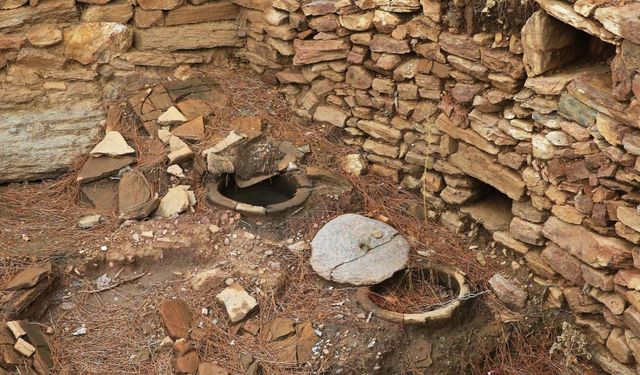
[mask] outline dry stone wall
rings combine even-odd
[[[518,25],[523,5],[514,7],[513,20],[491,18],[495,10],[477,8],[475,2],[418,0],[292,1],[277,0],[270,3],[244,3],[247,25],[247,58],[256,71],[281,85],[281,90],[299,116],[343,128],[345,142],[361,146],[370,164],[370,171],[388,178],[408,189],[421,188],[434,214],[453,231],[464,231],[469,217],[482,221],[497,243],[522,255],[539,283],[548,286],[547,305],[574,311],[577,323],[593,333],[593,341],[602,344],[594,357],[608,373],[635,373],[636,361],[640,361],[640,263],[639,164],[638,57],[640,3],[630,2],[538,0]],[[489,198],[486,190],[498,190],[502,203],[479,209],[477,203]]]
[[[69,168],[77,157],[86,153],[104,128],[106,100],[118,99],[125,91],[134,91],[164,80],[172,69],[184,64],[222,63],[244,46],[244,39],[239,32],[238,16],[241,8],[230,1],[205,2],[200,0],[140,0],[137,4],[124,0],[30,0],[0,0],[0,161],[0,182],[16,181],[54,176]],[[146,109],[138,113],[143,117],[153,111]]]
[[[277,85],[298,116],[338,128],[345,142],[361,147],[373,172],[409,189],[421,189],[435,218],[454,231],[464,231],[470,219],[481,221],[497,243],[523,256],[538,282],[548,286],[547,305],[571,310],[602,348],[594,357],[608,373],[632,374],[640,361],[640,270],[640,195],[640,103],[640,3],[632,1],[572,0],[502,1],[492,7],[493,2],[452,0],[243,0],[206,2],[202,0],[138,0],[136,4],[119,0],[0,0],[0,164],[0,182],[49,176],[70,166],[76,156],[84,153],[102,129],[101,121],[106,115],[101,102],[166,79],[167,72],[184,64],[223,64],[230,55],[242,59],[266,81]],[[151,135],[161,110],[134,106]]]

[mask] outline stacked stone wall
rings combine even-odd
[[[169,0],[139,0],[135,5],[117,0],[90,0],[86,3],[69,0],[0,0],[0,158],[11,161],[0,173],[1,181],[47,176],[69,166],[74,157],[84,152],[101,129],[102,99],[117,99],[121,92],[166,79],[168,70],[187,64],[224,64],[230,55],[242,59],[266,81],[276,85],[299,117],[338,128],[345,142],[362,148],[372,172],[408,189],[422,190],[433,216],[454,231],[465,231],[470,219],[482,221],[497,243],[523,256],[537,283],[548,286],[547,305],[571,310],[604,349],[593,357],[610,373],[634,373],[640,358],[640,205],[640,114],[638,100],[640,96],[640,4],[632,1],[558,0],[488,2],[453,0],[243,0],[212,2]],[[506,204],[487,211],[500,220],[487,220],[468,206],[486,200],[490,189]],[[160,108],[136,108],[151,134]],[[56,161],[41,169],[43,159]]]

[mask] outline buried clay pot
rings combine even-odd
[[[273,213],[281,212],[294,207],[302,205],[310,196],[312,188],[312,183],[303,173],[282,174],[277,174],[261,180],[251,185],[240,187],[233,174],[226,174],[207,184],[207,197],[213,203],[223,207],[246,213],[263,215]]]
[[[389,288],[398,283],[396,275],[395,277],[375,286],[359,288],[356,293],[356,300],[362,308],[377,318],[406,325],[417,325],[440,326],[446,324],[458,313],[469,294],[470,290],[462,273],[454,267],[445,265],[432,264],[421,268],[406,270],[397,273],[417,273],[430,275],[432,281],[449,290],[448,301],[432,304],[437,307],[431,310],[416,312],[399,312],[384,308],[373,300],[372,296],[379,296],[378,292],[383,288]]]

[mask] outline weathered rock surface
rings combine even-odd
[[[31,44],[37,47],[45,47],[57,44],[63,40],[63,36],[61,30],[57,26],[53,25],[37,25],[30,28],[26,34],[26,38],[28,39]]]
[[[175,299],[168,299],[161,302],[159,310],[163,323],[168,335],[175,339],[184,338],[188,337],[191,325],[191,322],[193,315],[189,308],[183,300]]]
[[[159,200],[153,188],[141,172],[132,171],[124,174],[121,179],[118,190],[118,204],[120,219],[124,220],[129,219],[141,219],[150,215],[158,207]]]
[[[220,47],[242,47],[242,41],[238,36],[237,25],[233,22],[226,21],[222,22],[214,22],[166,27],[158,27],[142,30],[138,30],[135,34],[135,45],[137,49],[142,51],[153,50],[168,52],[170,51],[185,50]]]
[[[476,178],[496,188],[514,200],[519,200],[523,197],[525,189],[525,184],[520,175],[505,167],[496,163],[490,155],[479,150],[472,146],[467,146],[460,143],[458,151],[450,156],[449,161],[455,166],[467,174]]]
[[[553,216],[545,222],[543,229],[543,234],[562,248],[586,263],[596,268],[611,267],[621,268],[631,263],[631,254],[632,244],[626,241],[616,238],[608,237],[597,234],[584,227],[567,223]]]
[[[500,274],[495,274],[488,281],[489,285],[496,296],[510,308],[520,309],[525,307],[526,301],[528,297],[528,293],[524,290]]]
[[[397,271],[405,267],[408,260],[409,245],[405,239],[393,228],[384,223],[355,214],[344,214],[326,223],[316,235],[311,243],[312,250],[311,259],[312,268],[321,276],[328,280],[355,285],[371,285],[384,281],[390,277]]]
[[[580,47],[580,35],[578,30],[548,15],[543,11],[538,11],[529,18],[522,30],[522,40],[524,51],[524,55],[523,59],[527,73],[531,76],[539,75],[545,72],[561,66],[575,59],[584,52],[583,47]]]
[[[34,107],[27,110],[20,110],[0,111],[0,182],[28,180],[53,177],[66,171],[79,156],[85,154],[101,130],[99,123],[105,117],[105,113],[97,102],[89,100],[72,104],[66,104],[62,107]],[[46,138],[41,136],[47,134]]]
[[[131,47],[133,39],[133,31],[125,25],[113,22],[90,22],[83,23],[66,31],[64,37],[64,55],[83,64],[90,64],[96,62],[104,63],[108,62],[111,57],[123,53]]]

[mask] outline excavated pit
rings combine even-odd
[[[358,303],[365,309],[378,318],[397,323],[412,325],[442,326],[458,315],[465,299],[470,291],[463,275],[456,268],[446,265],[433,264],[428,266],[411,268],[397,272],[393,277],[375,286],[359,288],[356,296]]]
[[[233,175],[227,175],[222,178],[223,180],[219,186],[219,190],[222,195],[228,198],[239,202],[257,206],[265,206],[282,203],[294,197],[297,187],[281,175],[277,175],[250,186],[246,187],[239,187],[237,184]]]
[[[248,186],[240,187],[234,174],[225,174],[215,181],[208,184],[208,197],[210,201],[224,207],[242,212],[256,214],[267,214],[279,212],[302,205],[310,195],[312,183],[304,174],[277,174]]]

